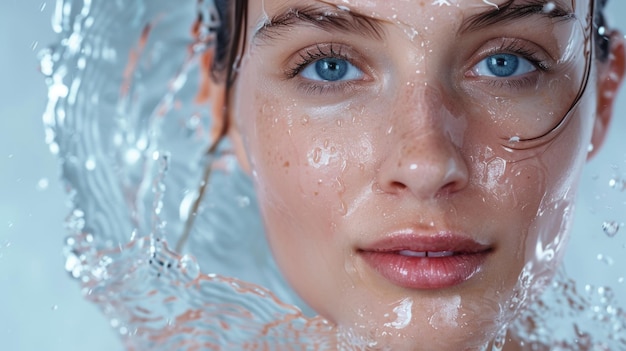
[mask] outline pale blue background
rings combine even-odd
[[[55,38],[49,26],[54,2],[39,0],[0,0],[0,290],[0,350],[121,350],[120,343],[95,306],[84,301],[80,295],[78,285],[70,279],[63,269],[64,261],[61,251],[65,234],[63,220],[67,212],[65,196],[58,181],[58,164],[44,143],[41,116],[45,104],[46,90],[42,77],[37,70],[36,52]],[[604,236],[600,229],[603,206],[593,199],[608,190],[605,179],[611,171],[611,165],[618,165],[622,174],[626,175],[626,93],[622,90],[615,123],[607,145],[609,152],[601,153],[587,171],[583,193],[576,226],[577,231],[585,234],[573,239],[573,257],[590,257],[605,252],[613,255],[616,263],[612,266],[600,264],[580,264],[576,258],[568,261],[569,270],[582,271],[585,278],[608,281],[618,289],[623,307],[626,303],[624,284],[617,283],[618,278],[625,275],[626,261],[618,256],[626,256],[625,241],[626,227],[612,241]],[[626,30],[626,1],[612,0],[610,13],[614,19],[621,19],[621,23],[611,22]],[[626,192],[611,206],[618,209],[618,218],[613,211],[607,215],[622,222],[626,221]],[[587,211],[591,207],[601,214],[592,215]],[[608,245],[614,251],[605,251]]]

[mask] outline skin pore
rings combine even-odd
[[[613,98],[624,73],[624,39],[612,34],[611,56],[602,64],[591,57],[589,0],[525,1],[451,0],[447,1],[367,0],[266,0],[248,3],[248,32],[235,86],[227,92],[224,84],[215,83],[214,105],[219,107],[228,101],[229,133],[242,165],[253,178],[272,251],[283,273],[300,296],[326,319],[393,350],[479,350],[489,343],[529,297],[536,295],[555,272],[566,243],[580,171],[589,155],[588,146],[600,147],[610,119]]]

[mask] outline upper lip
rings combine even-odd
[[[388,253],[404,251],[427,252],[452,252],[456,254],[468,254],[484,252],[492,249],[491,245],[480,243],[469,236],[448,232],[440,232],[428,234],[421,234],[410,230],[408,231],[396,232],[386,236],[382,239],[378,240],[359,248],[360,252],[373,252]]]

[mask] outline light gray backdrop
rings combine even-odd
[[[44,143],[41,115],[45,105],[46,91],[42,77],[37,70],[36,52],[53,41],[54,35],[49,27],[54,0],[0,0],[0,350],[80,350],[101,351],[120,350],[121,346],[107,322],[92,304],[86,303],[80,295],[78,285],[65,274],[62,250],[64,235],[63,221],[67,212],[65,195],[58,180],[58,164]],[[617,166],[622,174],[626,176],[626,92],[622,90],[613,130],[606,149],[588,168],[584,180],[591,185],[584,187],[576,225],[577,231],[585,234],[573,239],[572,256],[602,254],[611,241],[602,235],[601,222],[603,206],[594,199],[607,190],[606,179],[612,171],[612,166]],[[617,287],[622,305],[626,304],[624,283],[619,283],[619,278],[626,275],[624,269],[615,266],[626,262],[615,257],[615,265],[580,265],[576,259],[569,259],[568,268],[598,281],[608,281]],[[612,0],[609,13],[613,24],[626,29],[626,0]],[[613,255],[625,256],[626,228],[622,228],[615,241]],[[621,208],[621,218],[611,218],[622,222],[626,221],[625,191],[618,202],[609,206]],[[587,208],[593,208],[597,213],[593,216]]]

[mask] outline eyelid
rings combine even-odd
[[[345,60],[363,72],[364,76],[364,81],[371,80],[372,72],[371,67],[367,64],[365,59],[356,50],[345,44],[333,42],[327,43],[318,43],[304,48],[300,50],[287,59],[284,65],[285,68],[284,73],[287,79],[296,78],[304,68],[317,60],[324,58],[335,58]]]
[[[542,71],[546,72],[551,71],[556,61],[549,55],[538,45],[526,40],[514,38],[498,38],[487,42],[472,55],[469,66],[465,71],[467,76],[481,61],[493,55],[498,54],[505,53],[517,55],[531,62],[536,67],[538,71]]]
[[[367,87],[367,84],[375,80],[374,69],[367,62],[364,56],[359,53],[359,51],[346,44],[334,42],[318,43],[299,50],[288,58],[283,65],[283,76],[285,80],[292,80],[297,84],[296,89],[307,95],[337,94],[341,93],[348,94],[355,93]],[[300,76],[300,74],[306,67],[323,58],[335,58],[345,60],[351,64],[362,72],[362,78],[357,80],[346,80],[333,82],[312,80]]]

